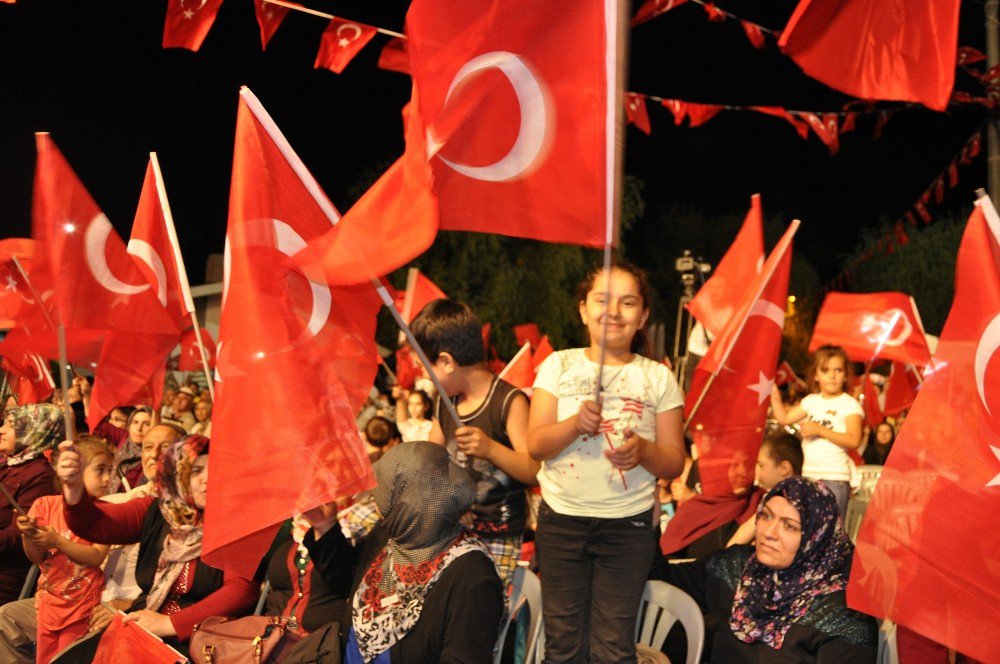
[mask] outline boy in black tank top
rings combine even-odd
[[[440,396],[435,405],[435,421],[431,439],[443,440],[453,461],[464,468],[477,485],[477,501],[472,510],[472,529],[489,548],[505,583],[510,584],[523,540],[526,511],[525,486],[535,485],[539,464],[527,455],[527,428],[529,401],[524,393],[496,376],[486,367],[480,322],[468,306],[451,300],[441,299],[430,303],[420,312],[411,325],[414,335],[432,363],[431,367],[447,394]],[[451,398],[462,421],[458,427],[443,410],[440,398]]]

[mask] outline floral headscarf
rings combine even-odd
[[[153,582],[146,599],[146,608],[155,611],[163,604],[186,562],[200,557],[202,549],[202,536],[203,510],[196,506],[190,487],[191,470],[197,457],[208,453],[209,439],[196,435],[189,435],[181,438],[170,445],[160,457],[156,482],[159,509],[170,530],[165,539]]]
[[[7,422],[12,424],[15,432],[15,444],[14,453],[7,458],[6,465],[11,466],[22,464],[40,456],[46,451],[55,447],[65,438],[65,429],[62,411],[57,406],[50,404],[31,404],[12,409],[7,416]]]
[[[788,628],[805,614],[816,597],[844,589],[847,585],[853,548],[842,528],[835,497],[827,488],[802,477],[792,477],[782,481],[769,491],[761,501],[758,518],[765,504],[774,496],[782,496],[798,510],[802,524],[801,542],[791,565],[786,569],[772,570],[758,561],[756,555],[752,555],[744,568],[734,599],[730,625],[736,637],[747,643],[760,641],[775,649],[780,649]]]

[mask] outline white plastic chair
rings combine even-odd
[[[514,573],[509,601],[509,610],[498,640],[499,646],[494,658],[494,664],[500,664],[507,635],[513,620],[526,604],[530,613],[525,648],[525,656],[523,664],[540,664],[544,654],[544,635],[542,615],[542,599],[540,579],[524,565],[519,564]]]
[[[874,465],[866,464],[856,468],[860,478],[860,484],[854,496],[863,500],[869,500],[879,479],[883,469],[883,465]]]
[[[896,624],[889,619],[883,620],[879,631],[878,646],[878,653],[876,661],[880,664],[899,664],[896,637]]]
[[[705,628],[703,615],[699,606],[687,593],[672,585],[662,581],[651,580],[646,583],[636,628],[636,642],[660,650],[674,622],[680,621],[685,631],[688,643],[686,664],[698,664],[703,649]]]

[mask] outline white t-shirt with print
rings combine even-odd
[[[621,518],[641,513],[653,506],[656,478],[640,465],[621,474],[604,455],[604,451],[622,445],[626,427],[647,440],[655,441],[655,414],[683,406],[684,396],[673,375],[666,366],[636,354],[629,363],[621,366],[605,365],[602,380],[604,387],[601,430],[594,436],[580,436],[553,458],[542,462],[538,477],[544,499],[551,509],[562,515],[608,518]],[[582,403],[595,397],[598,364],[588,359],[583,348],[553,352],[539,367],[534,386],[558,398],[557,422],[576,416]]]
[[[822,437],[812,436],[803,438],[802,447],[804,456],[803,476],[812,479],[822,479],[834,481],[849,481],[851,473],[851,461],[845,449]],[[864,416],[860,403],[849,394],[845,392],[833,398],[826,398],[816,393],[805,396],[800,403],[809,420],[838,433],[847,433],[846,418],[851,415]]]

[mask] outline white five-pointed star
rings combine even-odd
[[[757,393],[758,397],[758,405],[763,404],[765,400],[769,398],[771,394],[774,382],[774,378],[768,379],[763,372],[759,371],[759,375],[757,383],[745,386],[752,391]]]
[[[993,486],[1000,486],[1000,473],[998,473],[991,481],[987,483],[986,487]],[[996,457],[1000,462],[1000,448],[990,445],[990,447]]]
[[[6,277],[7,284],[4,290],[17,292],[17,284],[16,280],[12,277],[9,273]]]
[[[189,20],[193,18],[194,14],[195,13],[191,10],[185,10],[183,14],[185,19]]]
[[[341,38],[338,43],[340,47],[346,47],[350,44],[350,40],[346,38]]]

